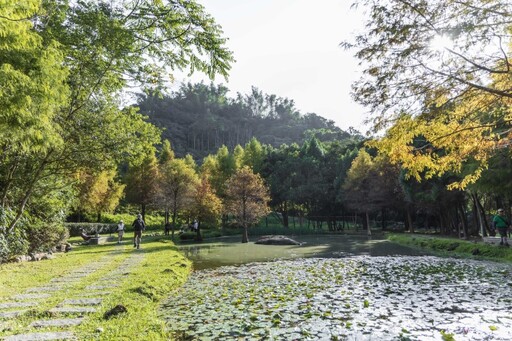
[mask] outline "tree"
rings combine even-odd
[[[179,211],[192,205],[194,198],[194,191],[199,180],[194,168],[189,165],[184,159],[174,159],[162,165],[160,171],[158,196],[159,196],[161,204],[165,209],[166,213],[166,219],[165,224],[169,224],[169,212],[172,212],[172,229],[171,235],[173,238],[176,227],[177,216]]]
[[[255,138],[261,143],[278,147],[282,144],[303,143],[307,134],[314,134],[323,141],[346,140],[351,136],[339,128],[331,121],[312,113],[301,115],[294,105],[293,101],[266,94],[254,88],[251,95],[245,96],[238,93],[236,98],[227,97],[229,89],[222,85],[206,84],[202,83],[192,84],[188,83],[180,86],[179,90],[167,95],[153,94],[145,94],[138,97],[138,104],[143,114],[148,116],[150,121],[164,128],[163,137],[171,140],[177,156],[181,157],[190,152],[197,160],[202,159],[224,145],[236,154],[237,144],[247,148],[247,143],[252,144],[251,139]]]
[[[385,4],[368,0],[357,0],[354,5],[363,7],[368,11],[365,31],[358,35],[353,42],[346,42],[341,45],[354,50],[364,69],[361,79],[353,85],[353,97],[377,115],[374,119],[376,130],[386,128],[392,122],[394,131],[389,133],[382,149],[395,161],[403,158],[403,167],[413,170],[413,175],[417,176],[416,169],[438,175],[454,171],[460,172],[461,162],[471,158],[479,163],[472,174],[468,174],[455,186],[462,188],[475,181],[487,166],[487,161],[498,147],[508,144],[512,137],[510,127],[512,120],[509,109],[512,102],[510,17],[512,10],[510,0],[473,0],[469,1],[443,0],[390,0]],[[413,139],[420,136],[426,137],[424,143],[420,148],[411,146]],[[439,158],[437,153],[424,153],[429,148],[433,150],[443,150],[444,156]]]
[[[101,213],[106,212],[112,212],[118,205],[120,200],[123,196],[125,185],[114,180],[118,173],[114,170],[106,170],[108,171],[103,171],[98,174],[90,174],[85,171],[80,172],[78,175],[79,179],[78,186],[78,216],[82,215],[82,210],[91,213],[95,213],[97,217],[97,221],[100,222],[101,218]]]
[[[64,56],[59,49],[58,43],[52,40],[46,41],[34,31],[32,22],[27,19],[34,16],[39,11],[40,1],[29,0],[20,4],[16,1],[8,1],[0,7],[0,34],[2,38],[0,45],[0,118],[0,165],[1,209],[15,212],[5,221],[6,233],[11,233],[20,219],[31,196],[36,191],[35,186],[41,179],[42,168],[36,163],[38,155],[46,153],[56,146],[62,146],[63,141],[58,133],[60,128],[51,124],[57,114],[57,110],[66,102],[69,92],[65,82],[68,73],[63,64]],[[34,178],[29,173],[36,174]]]
[[[368,0],[356,0],[353,6],[366,8],[367,21],[364,32],[356,36],[353,43],[345,42],[343,46],[356,50],[356,56],[365,67],[362,78],[354,86],[355,97],[359,102],[371,106],[372,110],[380,112],[398,108],[409,111],[410,107],[427,100],[432,103],[449,104],[453,99],[473,95],[477,92],[493,95],[495,101],[502,99],[512,99],[512,89],[501,81],[510,76],[510,16],[512,12],[512,6],[508,0],[473,0],[469,1],[443,0],[391,0],[386,4]]]
[[[264,157],[265,156],[265,152],[260,142],[253,136],[250,141],[245,145],[243,157],[243,165],[249,166],[255,173],[259,173],[261,171]]]
[[[174,151],[172,150],[170,141],[168,140],[164,140],[163,142],[162,149],[159,156],[159,164],[164,164],[174,159],[175,155],[174,156]]]
[[[342,187],[344,191],[344,201],[348,207],[365,215],[365,224],[368,235],[371,235],[369,216],[370,213],[386,208],[397,208],[403,205],[401,189],[398,181],[399,171],[398,167],[392,165],[385,156],[381,155],[374,158],[362,148],[352,163]]]
[[[351,167],[347,173],[347,176],[343,185],[343,188],[345,192],[345,200],[349,207],[357,211],[365,214],[366,224],[368,235],[371,235],[369,219],[369,211],[373,209],[372,204],[368,200],[371,189],[369,182],[371,177],[370,175],[373,165],[373,161],[370,155],[365,150],[361,150],[353,161]]]
[[[201,173],[206,174],[217,195],[223,198],[225,189],[226,182],[234,173],[236,169],[236,161],[232,152],[231,154],[226,146],[220,147],[215,155],[210,155],[205,158],[201,167]]]
[[[177,2],[161,1],[100,1],[28,0],[20,4],[16,1],[8,1],[0,7],[0,34],[3,38],[0,44],[0,105],[2,109],[0,116],[0,182],[2,186],[2,207],[16,212],[6,221],[7,231],[12,232],[28,207],[37,200],[36,194],[46,196],[72,186],[73,175],[85,162],[91,170],[100,170],[114,166],[124,159],[143,154],[147,148],[159,142],[159,132],[131,107],[120,111],[120,94],[130,86],[137,85],[145,89],[153,89],[163,82],[170,69],[187,69],[204,72],[212,76],[216,74],[226,75],[233,59],[231,52],[223,46],[225,42],[220,28],[196,1]],[[41,214],[34,210],[30,214]]]
[[[196,186],[193,200],[192,211],[192,215],[198,219],[198,227],[196,231],[197,235],[196,240],[202,240],[200,229],[203,223],[210,224],[216,224],[221,216],[222,210],[222,202],[218,196],[214,192],[209,182],[207,177],[203,175],[200,181]]]
[[[114,179],[117,175],[115,171],[113,170],[107,172],[102,172],[102,176],[107,178],[107,189],[100,198],[99,202],[96,209],[98,223],[101,219],[101,213],[106,212],[110,213],[114,211],[118,205],[124,194],[125,185],[118,182]]]
[[[243,164],[244,154],[245,153],[243,148],[238,144],[239,145],[236,145],[233,151],[233,156],[235,164],[235,169],[237,169],[241,168]]]
[[[228,213],[233,215],[237,223],[241,225],[244,229],[242,243],[248,243],[248,228],[269,213],[268,203],[270,199],[267,188],[264,183],[262,178],[258,175],[253,173],[249,167],[245,166],[230,177],[226,184],[226,195],[225,208]]]
[[[305,141],[295,159],[290,160],[290,166],[286,171],[291,183],[290,199],[296,203],[298,208],[302,214],[307,215],[312,222],[319,223],[324,219],[318,215],[322,214],[320,206],[322,199],[327,193],[330,181],[323,177],[323,168],[326,167],[324,156],[324,145],[315,138]]]
[[[128,202],[139,205],[140,207],[140,212],[145,220],[145,217],[147,206],[156,202],[156,197],[159,186],[158,180],[159,176],[158,162],[153,152],[150,152],[141,160],[134,161],[129,167],[125,178],[126,188],[126,198]]]
[[[262,172],[262,176],[267,180],[271,195],[271,204],[273,210],[280,213],[278,216],[282,221],[283,226],[287,228],[289,225],[289,205],[292,199],[292,176],[294,175],[299,152],[299,148],[297,144],[292,144],[291,146],[283,145],[278,149],[271,149],[264,161]]]

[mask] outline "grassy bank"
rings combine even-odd
[[[110,288],[93,290],[110,292],[106,295],[96,296],[94,292],[88,298],[100,296],[103,300],[96,313],[90,314],[79,327],[66,327],[65,331],[72,331],[79,340],[125,340],[129,339],[160,340],[169,340],[170,336],[163,321],[158,314],[158,308],[162,301],[175,289],[183,285],[191,270],[191,263],[179,252],[171,241],[160,236],[149,237],[144,236],[141,250],[135,250],[127,238],[122,246],[111,243],[104,245],[76,246],[68,254],[58,254],[55,259],[42,261],[12,264],[4,264],[0,266],[0,300],[3,302],[12,301],[12,295],[26,293],[29,288],[52,285],[51,279],[66,275],[75,270],[83,268],[91,264],[101,264],[98,269],[67,288],[56,291],[45,291],[51,297],[41,300],[41,304],[29,309],[22,315],[14,319],[0,321],[0,339],[4,336],[15,334],[36,332],[59,331],[57,327],[35,329],[27,326],[33,321],[52,318],[64,318],[69,316],[57,316],[47,311],[67,299],[85,298],[83,294],[92,290],[86,286],[102,284],[101,279],[107,277],[129,259],[138,259],[129,270],[124,271]],[[103,314],[117,305],[123,305],[127,312],[106,320]]]
[[[512,262],[512,248],[509,248],[496,245],[486,244],[482,242],[468,241],[452,238],[437,236],[429,236],[414,234],[408,234],[388,233],[386,235],[389,240],[402,245],[429,250],[441,256],[452,256],[477,259],[482,259],[503,262]]]

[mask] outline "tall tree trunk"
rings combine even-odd
[[[382,230],[386,230],[387,226],[386,215],[386,210],[387,209],[383,208],[381,210],[381,226]]]
[[[290,227],[289,226],[289,222],[288,205],[286,200],[283,205],[282,215],[283,219],[283,226],[286,228]]]
[[[367,235],[370,236],[372,235],[371,231],[369,215],[368,211],[365,212],[366,219],[367,231]]]
[[[243,234],[242,243],[248,243],[249,239],[248,238],[248,228],[246,210],[246,201],[244,198],[242,205],[242,212],[243,230],[244,228]]]
[[[141,214],[144,221],[145,221],[146,209],[146,205],[147,204],[143,203],[141,205]]]
[[[461,217],[462,227],[463,229],[464,239],[469,239],[469,230],[467,218],[466,213],[464,206],[465,205],[461,202],[460,201],[459,205]]]
[[[13,179],[15,173],[18,166],[18,161],[16,161],[9,169],[7,173],[3,188],[2,189],[1,199],[0,203],[0,207],[4,207],[6,206],[7,196],[9,189],[11,186]]]
[[[39,180],[42,173],[47,166],[48,160],[53,151],[49,151],[48,153],[42,161],[32,179],[29,184],[21,201],[18,207],[15,218],[9,224],[7,229],[8,233],[12,233],[12,232],[23,214],[27,203],[33,192],[34,188],[36,184]]]
[[[243,227],[243,232],[242,243],[248,243],[249,240],[248,235],[248,227],[246,226]]]
[[[487,220],[485,216],[485,211],[480,201],[476,192],[472,192],[472,197],[477,208],[477,212],[480,228],[480,232],[482,236],[483,237],[484,237],[488,236],[488,232],[490,232],[489,226],[487,222]]]
[[[406,213],[407,217],[407,221],[410,234],[411,233],[415,233],[414,228],[412,220],[411,209],[410,205],[407,205]]]

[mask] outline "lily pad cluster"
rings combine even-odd
[[[176,339],[271,340],[342,340],[346,339],[369,340],[440,340],[450,336],[457,340],[512,340],[512,269],[506,265],[465,260],[443,259],[428,256],[420,257],[401,257],[357,257],[334,259],[312,258],[249,264],[240,266],[229,266],[194,272],[186,284],[163,305],[162,311]]]

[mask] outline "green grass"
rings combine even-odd
[[[512,262],[512,248],[505,247],[496,245],[486,244],[482,242],[470,241],[452,238],[438,236],[411,234],[386,233],[388,239],[399,244],[429,250],[441,256],[454,256],[466,258],[483,259],[501,262]]]
[[[47,299],[41,300],[41,304],[18,318],[7,321],[0,326],[0,338],[11,334],[36,332],[27,326],[33,321],[50,317],[48,310],[54,307],[66,298],[80,298],[86,286],[93,284],[98,285],[97,280],[115,270],[131,253],[144,254],[144,259],[119,281],[120,286],[107,289],[111,294],[102,297],[103,301],[96,313],[88,315],[83,324],[77,327],[69,327],[64,329],[74,332],[78,339],[83,340],[142,340],[167,340],[171,339],[163,320],[159,315],[159,305],[176,289],[182,286],[191,270],[191,262],[180,253],[169,239],[161,236],[144,236],[141,250],[133,249],[128,233],[122,253],[110,254],[117,248],[116,244],[81,246],[75,246],[71,252],[57,255],[55,259],[35,262],[4,264],[0,266],[0,300],[4,302],[13,295],[23,293],[29,288],[47,285],[52,278],[65,275],[74,270],[108,257],[109,262],[99,270],[82,279],[70,289],[62,290],[58,292],[47,292],[53,295]],[[125,305],[127,312],[107,320],[103,314],[118,304]],[[37,329],[38,332],[60,330],[57,328]],[[60,319],[66,316],[55,316]]]

